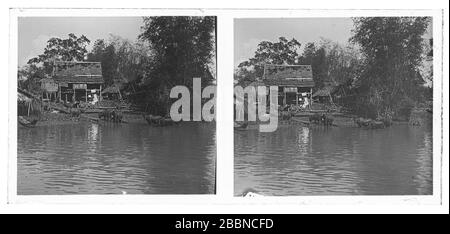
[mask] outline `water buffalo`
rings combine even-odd
[[[150,115],[143,115],[144,119],[146,120],[149,125],[156,126],[169,126],[174,124],[179,122],[177,122],[173,121],[170,117],[166,117]]]
[[[378,129],[385,128],[385,124],[381,121],[377,121],[373,120],[370,123],[370,127],[373,129]]]
[[[122,122],[123,116],[122,112],[117,110],[109,111],[111,110],[105,110],[103,111],[98,113],[98,118],[101,119],[108,121],[117,122]]]
[[[123,117],[123,113],[120,111],[114,110],[111,115],[113,123],[114,122],[122,122]]]
[[[355,118],[353,119],[354,121],[358,126],[359,127],[369,127],[371,122],[371,120],[370,119],[366,119],[359,117],[361,118]]]
[[[98,113],[98,118],[101,119],[108,120],[108,122],[111,118],[111,111],[107,110],[105,110],[103,111]]]
[[[326,126],[332,126],[333,124],[334,119],[333,118],[328,116],[324,114],[323,114],[321,118],[322,123]]]
[[[290,120],[292,117],[293,115],[294,114],[288,111],[281,111],[280,114],[281,120]]]
[[[70,112],[72,117],[79,117],[81,113],[81,111],[77,108],[73,109],[71,109]]]
[[[383,122],[384,126],[387,127],[391,126],[392,124],[392,119],[388,117],[380,117],[376,119],[376,121],[380,121]]]
[[[310,116],[309,118],[309,122],[317,123],[317,124],[321,122],[321,120],[322,116],[316,113],[316,114]]]

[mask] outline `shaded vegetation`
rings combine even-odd
[[[425,17],[366,17],[362,18],[354,18],[354,25],[353,34],[347,46],[323,39],[318,43],[308,42],[304,46],[294,38],[288,41],[285,37],[280,37],[278,42],[262,41],[258,46],[253,57],[239,64],[234,74],[234,78],[240,83],[247,84],[262,77],[264,64],[289,65],[312,65],[313,78],[315,82],[314,92],[330,83],[337,87],[333,94],[335,102],[359,115],[372,118],[406,118],[411,112],[412,108],[431,99],[432,95],[432,88],[424,86],[424,79],[432,80],[432,77],[422,77],[420,70],[424,59],[424,54],[431,53],[426,51],[427,41],[423,41],[423,36],[432,19]]]

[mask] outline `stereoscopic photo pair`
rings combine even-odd
[[[80,17],[18,17],[17,123],[17,195],[122,194],[216,194],[217,157],[223,157],[217,150],[216,113],[221,104],[216,102],[216,91],[222,78],[217,71],[217,58],[223,49],[218,47],[217,16]],[[433,17],[411,16],[379,17],[302,18],[234,18],[234,93],[229,94],[234,100],[234,117],[234,157],[234,179],[234,196],[377,195],[433,195],[433,47]]]

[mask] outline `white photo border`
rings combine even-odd
[[[190,9],[22,9],[10,9],[8,103],[8,174],[7,203],[18,205],[65,205],[78,204],[78,211],[91,205],[97,205],[108,212],[115,209],[108,206],[112,204],[130,205],[120,208],[122,212],[183,213],[249,213],[261,213],[269,210],[273,213],[315,213],[328,209],[349,212],[348,205],[357,206],[356,210],[363,211],[369,205],[375,212],[385,206],[402,206],[407,213],[411,206],[434,206],[442,204],[443,200],[442,188],[443,174],[449,168],[443,168],[443,134],[448,134],[448,129],[444,130],[443,121],[443,89],[444,85],[443,76],[444,69],[443,56],[443,10],[286,10]],[[433,16],[434,55],[433,62],[433,114],[433,195],[415,196],[295,196],[244,198],[233,196],[234,182],[233,172],[234,168],[233,125],[233,102],[233,33],[234,19],[243,18],[304,18],[355,17],[360,16]],[[17,195],[17,83],[18,47],[17,40],[18,17],[51,17],[56,16],[73,17],[150,16],[183,16],[217,16],[217,96],[216,157],[216,182],[217,194],[207,195],[51,195],[47,196]],[[329,205],[335,205],[331,209]]]

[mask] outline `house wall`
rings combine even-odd
[[[312,88],[310,87],[287,87],[279,86],[279,91],[278,95],[279,97],[278,104],[281,105],[303,105],[306,100],[304,99],[307,99],[310,106],[311,104]]]
[[[95,94],[100,101],[101,98],[101,94],[100,96],[102,85],[103,84],[97,84],[75,83],[68,83],[64,84],[64,83],[59,85],[59,95],[60,101],[64,101],[71,102],[75,101],[92,102],[94,99]]]

